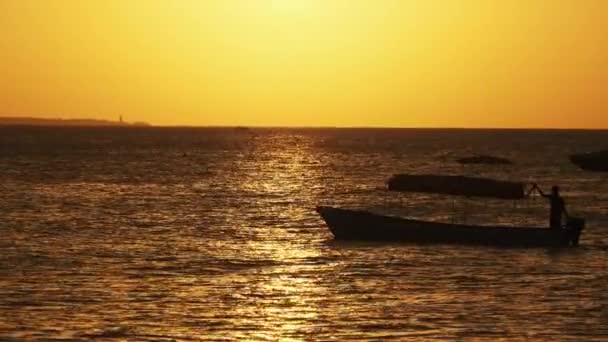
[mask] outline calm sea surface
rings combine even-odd
[[[568,163],[569,153],[608,148],[608,132],[560,131],[296,129],[26,128],[0,127],[0,340],[111,338],[129,340],[423,340],[434,339],[608,341],[608,174],[585,172]],[[439,221],[513,225],[547,225],[548,207],[542,198],[515,202],[462,200],[435,196],[387,194],[382,188],[390,174],[406,172],[478,175],[539,183],[544,189],[559,183],[572,214],[588,218],[579,249],[502,249],[459,246],[430,246],[336,242],[313,209],[319,204],[355,208]],[[493,154],[514,160],[514,166],[460,166],[453,158],[473,153]]]

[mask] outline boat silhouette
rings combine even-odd
[[[336,239],[342,240],[391,241],[399,242],[482,245],[512,247],[575,246],[579,244],[580,235],[585,226],[585,219],[570,217],[561,229],[554,229],[538,227],[529,227],[481,226],[427,221],[375,214],[369,211],[345,209],[326,206],[320,206],[315,209],[321,216]],[[458,176],[416,175],[395,175],[388,181],[388,190],[393,191],[422,192],[465,196],[492,197],[502,199],[522,199],[526,196],[523,183],[510,182],[481,178]]]

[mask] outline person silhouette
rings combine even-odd
[[[552,189],[551,194],[545,194],[535,183],[533,188],[537,189],[541,196],[550,200],[550,216],[549,220],[551,229],[562,229],[562,217],[565,216],[567,220],[569,216],[567,212],[564,199],[560,195],[558,186],[553,186]]]

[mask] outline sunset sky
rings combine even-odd
[[[186,0],[0,0],[0,116],[14,116],[116,119],[120,113],[129,121],[144,121],[160,125],[367,126],[416,127],[509,127],[608,128],[608,0]]]

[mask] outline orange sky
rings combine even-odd
[[[164,125],[370,126],[421,127],[513,127],[608,128],[608,1],[596,0],[169,0],[0,0],[0,115],[116,119],[120,113],[129,121],[143,121]]]

